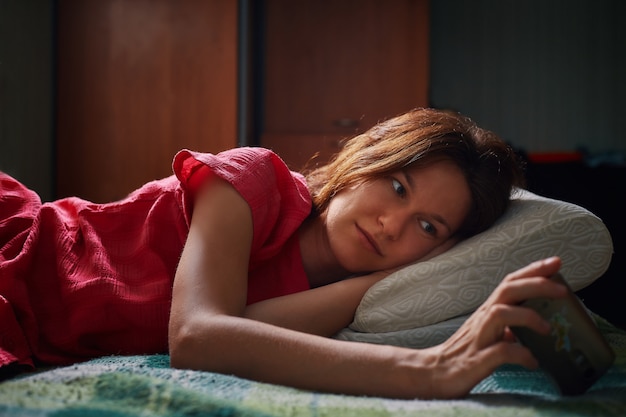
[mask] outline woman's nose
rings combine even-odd
[[[398,240],[403,234],[407,227],[409,216],[401,211],[390,211],[380,216],[379,220],[382,226],[383,232],[386,237],[390,240]]]

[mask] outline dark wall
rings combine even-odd
[[[1,0],[0,5],[0,170],[8,173],[38,192],[45,201],[53,197],[54,176],[53,103],[54,78],[53,71],[53,2],[46,0]]]
[[[517,147],[529,152],[562,151],[583,147],[593,152],[619,151],[626,152],[626,131],[621,127],[626,115],[626,32],[626,1],[617,0],[432,0],[431,5],[431,105],[454,109],[470,116],[480,124],[498,133]]]

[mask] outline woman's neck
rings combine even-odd
[[[304,269],[307,275],[309,283],[313,288],[335,282],[347,277],[351,274],[341,267],[338,263],[330,247],[323,216],[321,215],[306,220],[301,226],[299,230],[299,235],[300,251]]]

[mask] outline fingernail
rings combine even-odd
[[[548,258],[544,259],[544,264],[547,265],[552,264],[558,261],[558,257],[556,256],[555,256]]]

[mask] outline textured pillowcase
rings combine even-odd
[[[359,332],[383,333],[427,326],[470,313],[483,303],[505,275],[542,258],[557,255],[562,259],[561,273],[575,292],[591,283],[605,272],[609,265],[613,251],[611,236],[603,222],[586,209],[570,203],[541,197],[524,190],[515,193],[508,211],[488,230],[461,242],[448,251],[430,260],[416,263],[399,270],[370,288],[361,301],[350,329]]]

